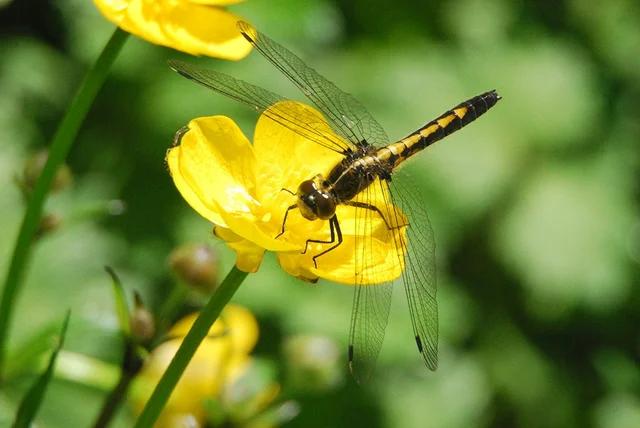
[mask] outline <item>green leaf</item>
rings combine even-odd
[[[58,342],[52,354],[47,367],[38,379],[24,396],[18,409],[13,428],[29,427],[35,417],[43,399],[48,386],[53,376],[55,364],[59,352],[63,345],[69,322],[70,316],[70,311],[68,311],[65,317],[60,333]]]
[[[8,345],[8,339],[15,303],[21,289],[33,242],[39,227],[45,201],[54,180],[58,166],[63,162],[71,148],[82,123],[98,92],[106,78],[113,63],[128,37],[128,33],[117,28],[94,65],[84,80],[58,128],[49,147],[49,154],[46,163],[30,197],[28,204],[15,245],[0,298],[0,378],[5,374],[4,367]]]
[[[112,279],[114,296],[116,303],[116,311],[121,330],[125,337],[130,337],[130,312],[126,301],[124,289],[120,280],[112,268],[106,265],[105,269]]]
[[[6,366],[6,378],[9,379],[20,374],[27,372],[33,373],[34,370],[39,370],[43,365],[45,360],[50,352],[52,340],[57,339],[59,332],[59,325],[51,324],[40,329],[21,343],[13,350],[9,354]]]

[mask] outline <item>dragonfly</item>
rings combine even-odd
[[[314,265],[321,263],[322,257],[342,243],[342,232],[336,210],[339,205],[348,205],[356,209],[356,240],[354,295],[349,336],[349,367],[356,381],[362,385],[370,378],[382,346],[390,311],[394,281],[383,280],[376,284],[366,283],[361,272],[366,269],[376,268],[371,248],[374,244],[371,229],[382,220],[387,229],[403,228],[404,233],[394,235],[393,242],[397,250],[399,265],[404,266],[401,277],[405,290],[416,344],[426,366],[435,371],[438,363],[438,308],[436,298],[435,236],[418,188],[410,176],[399,168],[407,159],[475,120],[495,105],[502,97],[494,90],[485,92],[459,104],[404,138],[391,143],[383,128],[354,96],[343,91],[304,63],[300,58],[247,23],[240,21],[237,25],[240,32],[255,49],[297,86],[311,103],[324,115],[334,133],[318,132],[318,117],[302,109],[292,109],[285,98],[260,87],[219,72],[179,61],[169,60],[170,67],[186,78],[244,104],[322,147],[342,155],[342,159],[326,177],[319,173],[302,182],[296,192],[285,189],[296,197],[296,203],[289,206],[284,216],[281,235],[285,231],[287,214],[296,209],[309,221],[319,219],[328,221],[330,238],[323,240],[307,240],[327,247],[313,257]]]

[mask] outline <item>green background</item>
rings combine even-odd
[[[230,9],[296,53],[320,73],[360,100],[386,129],[391,139],[400,138],[472,95],[496,88],[504,99],[483,118],[421,154],[406,167],[421,186],[436,236],[440,317],[440,367],[434,374],[424,367],[415,348],[403,291],[398,286],[383,348],[375,373],[365,388],[356,387],[343,360],[344,385],[324,394],[298,394],[303,412],[289,426],[436,427],[640,427],[640,220],[638,215],[640,163],[640,4],[635,0],[573,0],[347,1],[251,0]],[[179,77],[166,66],[166,59],[181,59],[228,73],[287,96],[302,99],[293,86],[257,53],[237,63],[205,58],[199,60],[131,37],[92,108],[68,159],[75,178],[71,187],[49,199],[47,211],[63,215],[63,227],[38,242],[18,305],[11,335],[12,349],[60,320],[68,307],[73,310],[66,349],[117,364],[121,347],[109,279],[102,266],[113,266],[127,288],[140,290],[147,305],[157,309],[174,285],[165,263],[171,249],[184,242],[210,242],[219,253],[221,277],[229,270],[235,256],[211,236],[211,226],[183,201],[162,164],[175,132],[194,117],[220,114],[233,118],[250,137],[257,117],[250,110]],[[13,179],[31,153],[46,146],[80,82],[114,29],[88,0],[4,1],[0,16],[0,272],[4,277],[24,207]],[[276,359],[281,340],[294,333],[323,334],[335,339],[346,360],[352,289],[323,281],[313,286],[287,277],[269,254],[258,273],[250,276],[234,299],[254,311],[262,328],[256,354]],[[47,427],[87,426],[99,409],[105,390],[60,379],[52,385],[39,416]],[[114,198],[126,201],[127,213],[119,217],[83,216],[89,207]],[[0,425],[11,419],[10,413],[29,379],[9,387],[0,396]],[[130,415],[124,410],[117,423],[130,426]]]

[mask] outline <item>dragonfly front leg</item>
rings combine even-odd
[[[297,204],[293,204],[287,208],[287,210],[285,213],[283,220],[281,232],[273,239],[276,239],[280,237],[280,236],[284,234],[285,230],[286,221],[289,213],[292,209],[294,209],[298,208]]]
[[[314,263],[314,266],[317,270],[317,258],[328,253],[333,250],[337,247],[343,242],[343,238],[339,223],[336,215],[335,215],[329,219],[330,231],[330,241],[316,240],[307,240],[305,249],[301,254],[305,254],[308,248],[310,242],[316,243],[327,244],[331,244],[335,242],[337,236],[337,243],[329,248],[314,256],[312,259]]]

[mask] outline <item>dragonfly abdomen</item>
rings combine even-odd
[[[382,162],[389,164],[394,169],[411,156],[474,121],[497,103],[501,98],[494,89],[474,97],[460,104],[406,137],[398,141],[378,150],[376,157]]]

